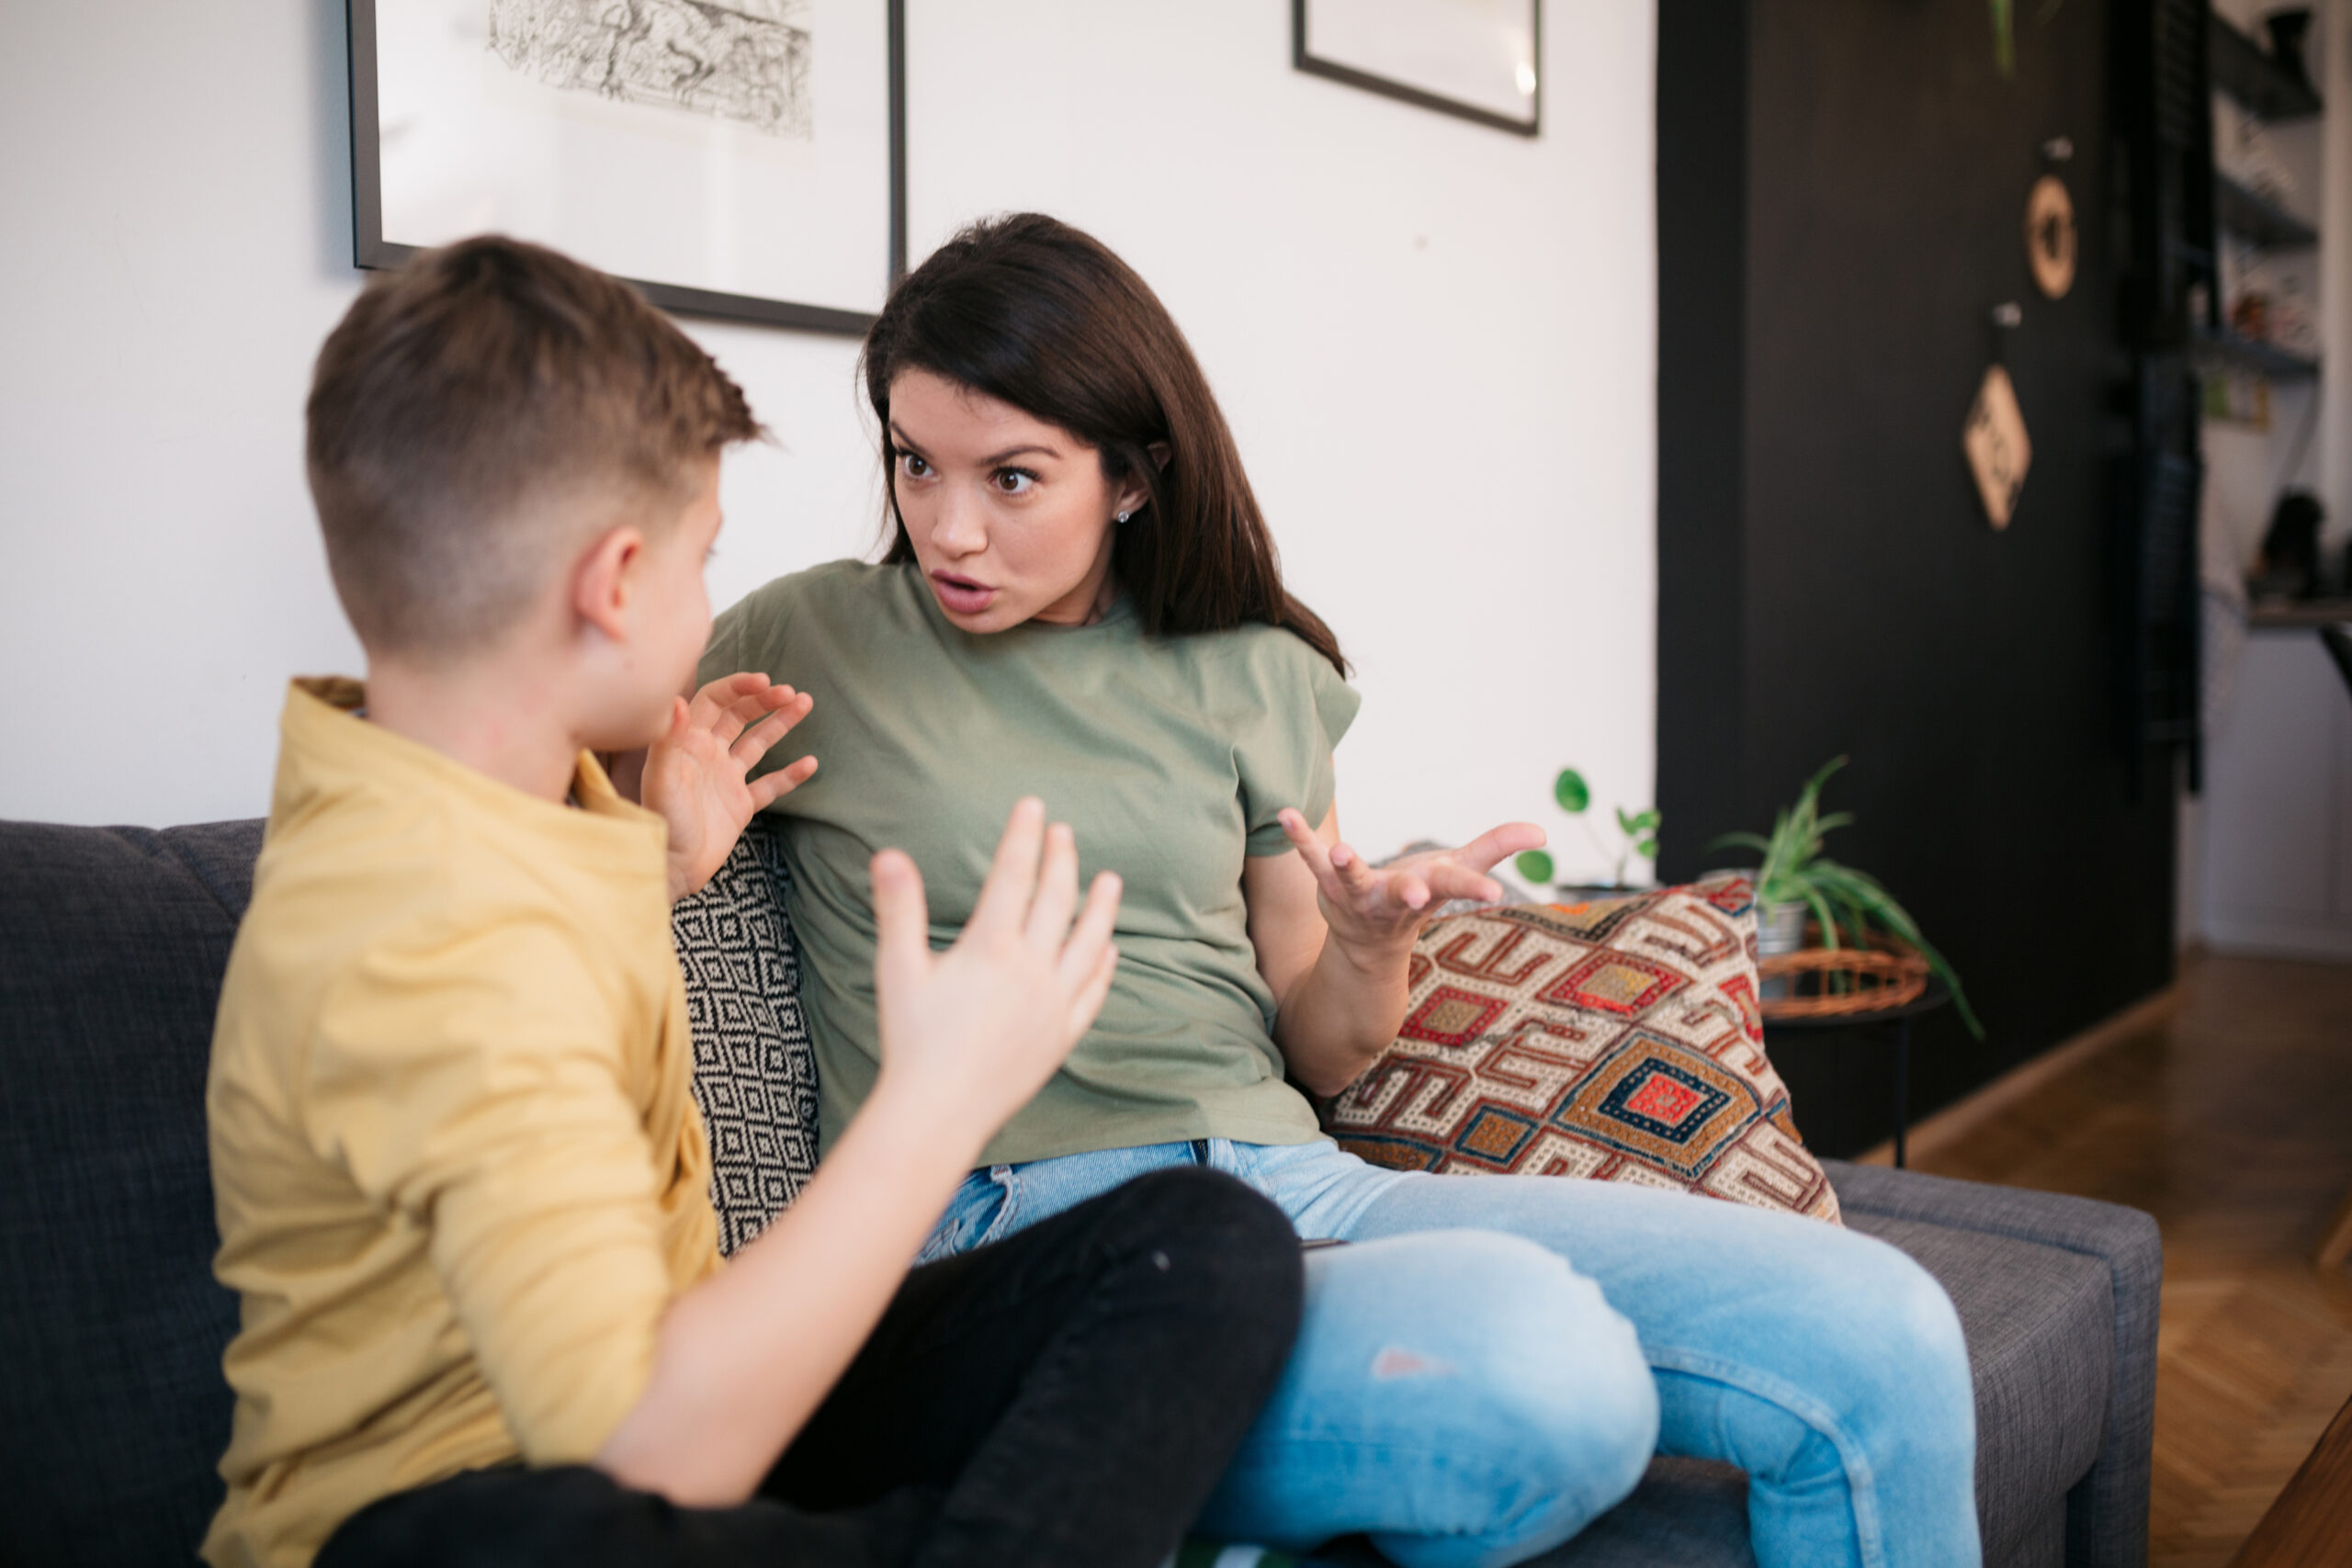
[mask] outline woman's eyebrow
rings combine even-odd
[[[1026,444],[1005,449],[982,459],[982,466],[991,468],[1002,465],[1014,457],[1033,453],[1058,460],[1063,456],[1058,450],[1049,446],[1035,444]]]
[[[1036,454],[1058,461],[1064,455],[1049,445],[1030,443],[1009,447],[980,459],[979,467],[995,468],[1023,455]],[[922,456],[925,455],[922,446],[910,437],[894,420],[889,426],[892,441],[899,448]]]

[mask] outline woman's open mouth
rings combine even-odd
[[[949,613],[960,615],[977,615],[984,611],[999,593],[997,589],[955,574],[943,571],[932,571],[929,576],[940,603]]]

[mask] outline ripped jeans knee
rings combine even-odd
[[[1304,1551],[1320,1543],[1333,1517],[1346,1517],[1405,1568],[1478,1568],[1520,1561],[1567,1538],[1624,1496],[1639,1480],[1657,1441],[1657,1392],[1633,1327],[1560,1258],[1536,1244],[1496,1233],[1457,1229],[1394,1237],[1310,1253],[1305,1319],[1291,1365],[1202,1517],[1207,1533]]]

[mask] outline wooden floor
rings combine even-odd
[[[2184,969],[2173,1007],[1973,1126],[1916,1152],[1915,1167],[1942,1174],[2096,1197],[2144,1208],[2160,1222],[2166,1257],[2160,1330],[2151,1560],[2155,1568],[2224,1568],[2352,1392],[2352,1271],[2316,1269],[2311,1258],[2352,1179],[2352,966],[2205,957]]]

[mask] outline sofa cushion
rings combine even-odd
[[[2097,1462],[2066,1497],[2064,1557],[2071,1568],[2137,1568],[2147,1561],[2156,1340],[2163,1264],[2161,1240],[2154,1219],[2140,1211],[2085,1198],[1992,1186],[1879,1167],[1825,1162],[1847,1213],[1919,1222],[1968,1234],[2022,1241],[2082,1258],[2104,1275],[2112,1311],[2105,1338],[2109,1382]],[[1973,1288],[1962,1279],[1945,1278],[1967,1325],[1975,1306]],[[1971,1333],[1972,1355],[1984,1337],[1980,1328]],[[2086,1340],[2079,1354],[2098,1355],[2098,1344]]]
[[[1838,1197],[1795,1130],[1785,1088],[1765,1055],[1755,970],[1756,927],[1751,886],[1745,877],[1728,874],[1690,886],[1575,905],[1481,908],[1430,921],[1415,945],[1408,1017],[1391,1048],[1326,1111],[1325,1126],[1343,1146],[1379,1165],[1442,1172],[1559,1175],[1660,1186],[1837,1221]]]
[[[214,1467],[227,1441],[231,1402],[220,1359],[234,1325],[235,1300],[211,1278],[214,1229],[202,1097],[215,1005],[235,924],[247,898],[262,824],[248,821],[155,831],[0,824],[0,1562],[51,1564],[187,1562],[223,1493]]]
[[[2092,1466],[2103,1441],[2111,1373],[2113,1303],[2107,1267],[2101,1260],[2064,1249],[1939,1224],[1860,1212],[1849,1213],[1849,1226],[1895,1245],[1927,1269],[1952,1298],[1968,1346],[1977,1408],[1980,1528],[1987,1562],[2020,1565],[2064,1562],[2066,1494]]]
[[[814,1054],[798,1002],[798,961],[783,900],[788,874],[782,858],[779,820],[765,814],[756,817],[707,886],[674,906],[673,936],[686,986],[695,1062],[693,1088],[713,1152],[712,1201],[718,1218],[721,1249],[730,1254],[760,1233],[808,1180],[816,1166],[818,1118]]]

